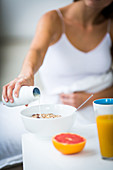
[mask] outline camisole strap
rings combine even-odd
[[[108,20],[107,28],[107,32],[110,33],[111,21],[111,19]]]
[[[63,16],[60,10],[61,9],[56,9],[56,11],[61,20],[62,24],[62,31],[64,34],[65,30],[65,25]]]

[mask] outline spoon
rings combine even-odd
[[[85,100],[76,110],[77,111],[86,103],[90,100],[88,99],[91,99],[93,96],[93,94]]]

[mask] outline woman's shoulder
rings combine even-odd
[[[43,20],[43,22],[49,22],[55,24],[55,25],[58,24],[59,20],[59,16],[58,15],[57,10],[52,10],[47,12],[41,16],[41,20]]]
[[[57,10],[52,10],[50,11],[49,11],[42,15],[39,21],[40,23],[41,21],[42,25],[46,25],[44,24],[48,25],[49,28],[53,30],[55,31],[53,32],[57,32],[61,31],[62,23],[61,25],[61,20],[58,14]]]
[[[42,15],[38,23],[38,26],[40,26],[36,28],[41,28],[41,31],[43,28],[44,32],[45,33],[46,33],[51,37],[51,41],[50,44],[55,43],[53,42],[57,42],[57,40],[61,37],[62,33],[62,23],[61,18],[60,18],[58,13],[57,10],[53,10],[49,11]]]
[[[68,5],[57,9],[51,10],[42,15],[42,17],[41,18],[47,21],[48,20],[50,22],[56,23],[59,24],[57,23],[61,24],[61,16],[62,18],[66,16],[64,15],[68,15],[68,11],[69,11],[72,5],[73,4],[70,4]]]

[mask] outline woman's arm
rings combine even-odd
[[[36,33],[30,47],[28,54],[25,59],[20,75],[26,73],[26,69],[30,71],[32,75],[33,74],[36,73],[38,69],[39,69],[43,62],[44,58],[44,57],[49,46],[54,40],[58,35],[60,31],[58,26],[59,24],[59,19],[57,13],[55,11],[51,11],[42,16],[42,17],[39,21],[37,28]]]
[[[3,87],[3,96],[6,102],[7,102],[10,100],[12,103],[13,101],[12,93],[14,88],[14,93],[17,98],[19,94],[19,91],[22,85],[28,85],[26,86],[33,85],[34,83],[34,75],[43,63],[44,57],[48,48],[51,43],[57,39],[61,32],[60,24],[61,26],[61,24],[58,16],[56,12],[57,11],[51,11],[43,15],[39,21],[34,38],[31,44],[31,46],[25,59],[20,73],[18,77],[14,80],[7,84]]]
[[[65,104],[73,106],[77,108],[79,106],[93,93],[79,92],[74,92],[76,93],[66,94],[62,94],[61,93],[60,98],[63,104]],[[104,90],[97,93],[94,93],[93,97],[83,106],[85,107],[91,105],[92,105],[93,101],[94,100],[100,98],[113,98],[113,86],[111,87],[110,87]]]

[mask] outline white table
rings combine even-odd
[[[44,140],[38,139],[35,135],[28,133],[29,134],[24,134],[22,138],[23,161],[24,170],[91,170],[112,170],[113,168],[113,161],[109,161],[105,160],[102,159],[100,154],[97,133],[96,125],[94,124],[90,124],[92,125],[84,125],[74,126],[71,132],[76,133],[86,138],[87,142],[85,147],[83,151],[77,154],[71,155],[64,155],[55,149],[51,141],[51,139]]]

